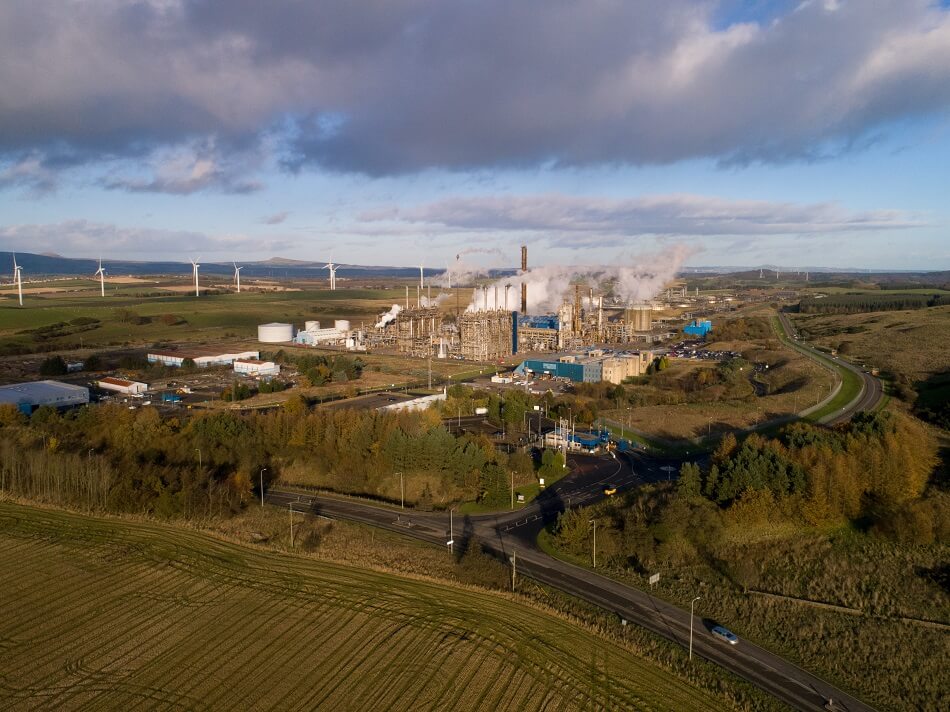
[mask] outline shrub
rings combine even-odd
[[[68,369],[65,361],[59,354],[48,358],[43,361],[40,366],[40,374],[44,376],[57,376],[66,374]]]

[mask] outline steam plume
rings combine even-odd
[[[565,266],[553,265],[534,268],[513,278],[505,277],[489,284],[487,299],[489,308],[497,308],[504,305],[494,303],[495,286],[503,296],[505,283],[526,282],[529,296],[529,313],[549,313],[555,311],[566,297],[571,297],[573,291],[572,282],[582,281],[602,292],[609,292],[623,302],[639,302],[651,299],[675,276],[683,261],[691,253],[690,249],[682,245],[677,245],[660,252],[637,256],[634,263],[597,266],[585,266],[579,265]],[[485,303],[485,294],[477,289],[467,310],[482,309]]]
[[[396,320],[398,313],[403,309],[397,304],[393,304],[389,312],[382,315],[379,321],[375,324],[375,328],[382,328]]]

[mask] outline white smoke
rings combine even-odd
[[[382,315],[379,321],[375,325],[375,329],[383,328],[389,324],[396,320],[398,313],[403,309],[397,304],[393,304],[389,312]]]
[[[480,277],[486,276],[491,268],[477,265],[462,257],[471,254],[493,255],[498,257],[497,264],[504,264],[505,254],[498,248],[487,248],[473,247],[461,250],[456,256],[455,262],[448,266],[445,272],[431,279],[431,283],[446,288],[456,287],[463,284],[470,284]]]
[[[484,289],[476,289],[468,310],[484,309],[487,301],[488,308],[504,308],[504,284],[513,284],[509,299],[509,308],[516,309],[520,301],[520,283],[527,283],[529,314],[553,313],[566,299],[573,299],[574,282],[580,282],[587,287],[593,287],[596,293],[610,290],[621,302],[630,303],[647,301],[656,296],[675,275],[691,250],[684,245],[676,245],[660,252],[629,258],[618,259],[616,264],[601,266],[574,265],[570,266],[551,265],[534,268],[513,277],[505,277],[489,284]],[[497,287],[498,299],[496,304],[494,287]]]
[[[424,308],[429,307],[436,307],[442,304],[446,300],[454,295],[450,292],[441,292],[434,297],[430,298],[426,296],[420,296],[420,306]]]

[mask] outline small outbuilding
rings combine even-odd
[[[239,374],[258,377],[267,376],[277,376],[280,372],[280,366],[272,361],[267,361],[247,358],[249,359],[236,359],[233,366],[234,372]]]
[[[113,377],[105,377],[98,380],[97,384],[100,389],[111,391],[127,395],[136,395],[144,393],[148,390],[148,385],[144,383]]]

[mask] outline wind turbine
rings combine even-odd
[[[236,283],[237,293],[240,293],[241,289],[240,282],[240,271],[244,267],[237,267],[236,263],[232,262],[235,271],[234,274]]]
[[[331,291],[336,289],[335,273],[338,266],[333,264],[332,259],[324,266],[324,269],[328,269],[330,272],[330,289]]]
[[[21,265],[17,265],[15,257],[15,253],[13,253],[14,279],[17,285],[18,289],[19,304],[22,308],[23,304],[22,283],[21,273],[22,269]]]
[[[197,260],[200,260],[200,256],[192,261],[194,278],[195,283],[196,297],[200,296],[199,288],[198,273],[198,269],[200,265]]]
[[[99,261],[98,269],[95,274],[100,279],[101,295],[103,297],[105,296],[104,287],[104,277],[105,271],[102,266],[101,257]]]

